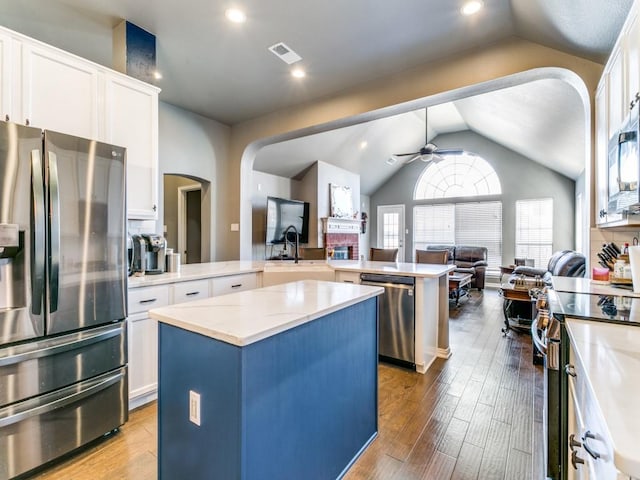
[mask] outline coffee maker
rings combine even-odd
[[[130,275],[137,273],[144,274],[146,270],[146,249],[147,251],[146,240],[140,235],[136,234],[131,237],[130,264]]]
[[[166,241],[163,236],[156,234],[142,234],[141,236],[144,240],[146,244],[145,261],[145,274],[160,274],[165,272],[166,258],[165,259],[166,251]]]

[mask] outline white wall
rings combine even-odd
[[[228,179],[228,151],[230,140],[230,128],[218,122],[160,101],[159,108],[159,199],[164,197],[163,177],[165,173],[183,175],[201,179],[210,182],[210,188],[202,191],[203,201],[203,218],[208,219],[208,225],[202,224],[203,240],[203,261],[214,261],[226,259],[220,247],[226,244],[225,238],[230,229],[227,219],[225,203],[229,200],[223,197],[227,190],[221,186]],[[156,231],[160,233],[163,229],[164,206],[160,205]]]

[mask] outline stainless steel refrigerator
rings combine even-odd
[[[127,294],[125,219],[125,149],[90,140],[0,121],[0,479],[11,478],[38,467],[118,428],[128,419],[128,406],[126,322]]]

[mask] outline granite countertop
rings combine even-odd
[[[392,262],[367,261],[337,260],[333,260],[328,263],[334,270],[341,271],[350,271],[368,273],[391,274],[407,276],[430,278],[436,278],[447,274],[455,269],[455,265],[450,264],[446,265],[410,263]]]
[[[574,346],[577,358],[587,375],[587,382],[593,396],[597,402],[612,439],[614,451],[614,463],[617,469],[627,475],[640,478],[640,450],[638,446],[638,432],[640,432],[640,415],[638,415],[638,400],[640,393],[640,328],[636,326],[626,326],[567,318],[566,322],[567,330]]]
[[[552,285],[554,290],[562,292],[569,292],[605,295],[636,297],[640,298],[640,293],[634,293],[632,290],[623,288],[616,287],[606,283],[597,283],[588,278],[579,278],[554,276],[552,279]]]
[[[304,280],[194,301],[150,310],[149,315],[161,322],[168,324],[240,347],[259,341],[383,293],[383,288],[363,285],[309,280]]]
[[[247,273],[254,273],[263,271],[265,262],[253,261],[227,261],[225,262],[216,262],[193,264],[186,264],[181,266],[180,272],[174,273],[166,273],[155,275],[133,276],[129,277],[128,282],[128,287],[133,288],[202,279],[233,275]]]

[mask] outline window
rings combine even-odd
[[[447,155],[445,159],[439,162],[433,162],[425,168],[417,182],[414,192],[414,200],[431,199],[496,195],[501,194],[501,185],[497,175],[490,164],[481,157],[474,154],[465,153],[458,155]]]
[[[534,259],[534,265],[539,268],[545,268],[552,254],[553,228],[553,199],[549,198],[542,199],[520,200],[516,201],[516,245],[515,252],[517,258],[529,258]]]
[[[488,250],[488,270],[497,272],[502,262],[502,203],[497,201],[482,202],[415,206],[414,211],[414,248],[419,249],[425,249],[427,245],[438,244],[486,246]]]

